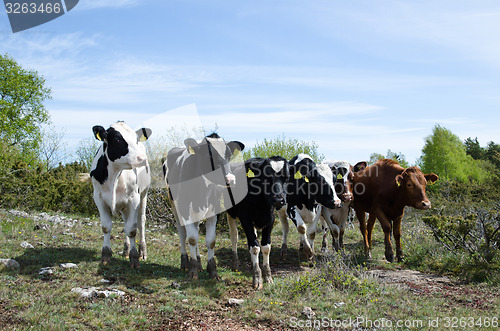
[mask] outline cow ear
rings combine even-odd
[[[95,126],[92,128],[95,138],[100,141],[104,141],[107,137],[107,133],[105,129],[101,126]]]
[[[140,142],[145,142],[151,135],[152,134],[152,130],[148,128],[141,128],[136,131],[137,136]]]
[[[397,175],[395,180],[396,182],[397,187],[400,187],[402,184],[403,180],[403,176],[401,175]]]
[[[232,153],[233,154],[234,154],[236,150],[241,151],[245,148],[245,145],[242,143],[238,141],[231,141],[227,143],[227,145],[230,149]]]
[[[428,184],[431,185],[435,183],[439,178],[436,174],[432,173],[428,174],[425,174],[424,177],[427,181]]]
[[[199,144],[192,138],[188,138],[184,140],[184,143],[186,147],[190,154],[195,154],[195,149]]]
[[[358,162],[354,167],[354,172],[357,172],[363,170],[367,167],[367,162],[365,161],[360,161],[362,162]]]

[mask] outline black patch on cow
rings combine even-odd
[[[107,152],[109,160],[112,162],[128,154],[129,150],[128,148],[128,144],[123,137],[121,133],[112,127],[107,130],[107,142],[109,146],[108,152]]]
[[[108,165],[108,161],[105,155],[103,154],[98,160],[96,168],[90,172],[90,176],[96,179],[101,185],[107,180],[108,176],[108,168],[107,170]]]

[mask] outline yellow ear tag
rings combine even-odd
[[[297,171],[294,176],[294,179],[301,179],[303,177],[301,173],[299,172],[301,171]]]
[[[343,179],[342,173],[341,175],[340,172],[337,176],[337,179],[341,180],[342,179]]]
[[[398,181],[395,183],[397,183],[397,187],[400,187],[401,185],[402,184]]]
[[[254,172],[250,169],[249,169],[246,175],[247,175],[248,178],[254,178],[255,176]]]
[[[142,135],[140,139],[139,140],[140,142],[144,142],[147,141],[147,137],[143,135]]]
[[[99,134],[100,133],[96,133],[96,138],[100,141],[102,141],[102,139]]]
[[[309,183],[309,181],[308,177],[305,176],[305,178],[304,176],[305,182]]]
[[[189,146],[188,150],[189,154],[193,154],[194,156],[195,153],[194,149],[190,146]]]

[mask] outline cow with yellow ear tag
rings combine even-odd
[[[314,252],[314,241],[317,223],[319,219],[321,208],[323,206],[334,209],[341,206],[341,202],[336,193],[334,187],[334,179],[331,171],[326,165],[316,164],[308,154],[300,154],[289,160],[291,177],[290,181],[287,187],[287,205],[278,210],[278,215],[282,224],[283,238],[281,253],[283,258],[287,253],[287,241],[289,229],[287,216],[290,217],[296,226],[300,236],[300,249],[308,260],[313,258]]]

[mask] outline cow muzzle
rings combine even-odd
[[[146,166],[147,162],[147,156],[144,154],[140,155],[137,155],[134,161],[132,162],[131,163],[132,167],[135,168],[139,167]]]
[[[419,209],[421,209],[426,210],[431,208],[431,202],[427,200],[428,201],[422,201],[420,204]]]
[[[226,183],[227,187],[234,187],[236,183],[236,179],[235,175],[231,174],[227,174],[226,177]]]
[[[282,207],[286,204],[285,198],[282,196],[276,196],[274,197],[273,198],[273,205],[276,209],[280,209]]]

